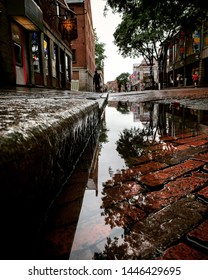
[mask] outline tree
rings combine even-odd
[[[126,73],[121,73],[116,79],[118,84],[120,84],[124,86],[125,87],[128,81],[130,75],[127,71]]]
[[[190,0],[192,1],[184,0],[176,0],[172,1],[168,0],[137,0],[133,1],[127,0],[121,0],[117,1],[113,0],[107,0],[106,10],[108,6],[112,8],[114,12],[118,12],[123,14],[121,23],[118,26],[114,34],[115,43],[118,47],[120,52],[124,57],[129,56],[133,56],[133,57],[142,55],[148,65],[152,66],[154,59],[160,64],[160,60],[164,63],[166,62],[167,48],[167,44],[162,43],[169,40],[180,30],[188,28],[190,32],[195,30],[197,25],[206,18],[208,9],[208,4],[201,0]],[[167,67],[163,64],[160,69],[161,71]],[[161,59],[161,54],[164,56]]]
[[[133,0],[135,1],[127,0],[107,0],[106,7],[106,12],[109,6],[111,8],[116,12],[123,13],[129,13],[136,17],[138,9],[147,10],[151,13],[157,15],[158,9],[162,12],[160,16],[162,15],[161,22],[168,16],[174,20],[177,15],[177,20],[181,26],[185,23],[193,23],[206,18],[207,16],[208,5],[207,1],[201,0],[172,0],[174,1],[166,0]]]
[[[99,41],[98,37],[96,33],[96,31],[94,28],[95,47],[95,64],[97,69],[103,69],[104,63],[105,57],[106,59],[105,50],[105,44],[100,42]]]

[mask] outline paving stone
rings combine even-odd
[[[203,221],[205,213],[208,211],[208,206],[201,202],[196,200],[194,196],[191,196],[187,198],[183,198],[172,204],[153,214],[148,216],[141,221],[136,223],[132,228],[131,234],[125,237],[125,241],[129,243],[128,246],[128,253],[129,251],[128,259],[152,259],[156,258],[159,252],[164,251],[188,232],[195,227],[201,222]]]
[[[147,174],[147,173],[157,171],[166,167],[167,167],[167,164],[153,161],[149,162],[145,164],[142,164],[142,165],[131,168],[132,171],[134,175],[138,175]]]
[[[206,244],[207,250],[208,248],[208,220],[207,220],[201,224],[196,228],[189,232],[187,236],[189,240],[197,241],[198,239],[198,242],[204,243],[204,246],[206,242]]]
[[[208,143],[208,140],[197,140],[199,141],[194,141],[187,144],[188,146],[195,147],[204,145]]]
[[[185,138],[174,140],[174,143],[181,144],[190,144],[188,143],[193,142],[204,139],[207,139],[208,135],[203,133],[204,134],[202,134],[192,137]]]
[[[184,143],[182,142],[186,143],[186,138],[187,140],[190,139],[192,137],[197,137],[201,135],[202,134],[204,135],[204,129],[203,132],[200,131],[196,132],[186,132],[181,134],[177,134],[177,135],[173,137],[174,136],[162,136],[160,139],[164,141],[172,141],[174,143]]]
[[[163,169],[163,170],[152,173],[142,176],[141,175],[140,181],[150,187],[154,187],[163,184],[169,180],[172,180],[185,174],[186,173],[198,168],[204,165],[204,163],[199,161],[193,160],[188,160],[183,163],[170,167]]]
[[[137,204],[143,209],[146,211],[150,212],[152,211],[156,211],[166,206],[187,195],[205,185],[208,181],[208,174],[203,174],[206,176],[200,176],[201,174],[197,172],[195,172],[190,176],[182,178],[179,178],[166,184],[164,188],[161,190],[148,193],[146,195],[140,194],[138,200]]]
[[[169,165],[174,165],[182,162],[188,159],[193,157],[195,160],[195,155],[197,155],[200,153],[206,152],[208,148],[206,147],[201,146],[197,147],[189,147],[186,145],[181,145],[177,146],[174,153],[172,154],[167,155],[164,157],[157,158],[157,159],[159,162],[163,162]]]
[[[162,255],[162,256],[157,259],[159,260],[206,260],[208,259],[208,255],[202,253],[185,244],[186,243],[179,243],[178,245],[168,248]]]
[[[203,161],[208,162],[208,153],[204,153],[196,156],[194,156],[191,158]]]
[[[197,195],[208,203],[208,187],[206,187],[201,190],[197,192]]]

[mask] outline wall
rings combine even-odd
[[[70,8],[77,14],[78,32],[78,38],[72,42],[71,46],[75,53],[76,58],[73,64],[73,79],[75,80],[79,77],[79,85],[80,85],[79,89],[82,91],[93,91],[93,78],[95,69],[94,46],[94,34],[92,20],[91,8],[91,4],[90,0],[83,1],[72,1],[72,4],[70,0],[67,1]],[[76,73],[79,72],[79,75]]]

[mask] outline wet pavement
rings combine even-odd
[[[199,260],[208,259],[208,132],[208,89],[185,89],[183,90],[161,91],[137,93],[111,94],[109,98],[108,107],[113,107],[122,114],[133,113],[134,122],[142,124],[142,128],[137,125],[133,128],[127,124],[116,143],[116,149],[125,162],[125,167],[111,173],[112,178],[103,182],[101,201],[101,215],[104,220],[105,226],[98,221],[96,226],[91,222],[91,238],[88,234],[87,222],[91,221],[89,217],[83,224],[86,228],[78,234],[79,240],[75,240],[77,251],[71,252],[71,259],[87,259],[87,244],[95,243],[94,249],[89,245],[94,253],[93,259],[174,259],[194,259]],[[102,232],[106,231],[106,240],[101,242],[104,238]],[[88,200],[85,210],[89,207],[89,203],[93,203]],[[109,166],[112,158],[109,154]],[[106,229],[108,225],[112,231]]]
[[[110,176],[102,176],[102,190],[99,182],[98,190],[102,193],[99,202],[100,213],[96,210],[92,196],[87,190],[89,198],[82,211],[88,211],[83,223],[82,231],[79,235],[80,240],[74,240],[75,246],[82,248],[88,243],[93,242],[100,246],[93,246],[93,258],[89,253],[85,259],[180,259],[194,259],[199,260],[208,259],[208,88],[187,88],[181,89],[110,94],[109,98],[108,107],[116,110],[111,117],[120,118],[117,113],[124,115],[131,113],[136,124],[135,128],[130,127],[130,122],[125,122],[125,129],[119,133],[115,148],[123,161],[113,170],[109,170]],[[82,172],[74,175],[69,185],[74,185],[74,197],[67,199],[72,201],[73,206],[66,204],[67,196],[63,193],[61,197],[63,204],[54,210],[56,218],[56,234],[51,233],[55,230],[47,229],[47,241],[50,245],[49,255],[54,253],[53,257],[67,258],[71,246],[73,250],[73,240],[77,226],[75,216],[78,220],[83,194],[86,186],[87,177],[81,187],[81,180],[85,177]],[[109,155],[109,151],[104,161],[106,166],[98,164],[101,173],[113,163],[114,154]],[[87,93],[66,93],[81,99],[86,97]],[[71,259],[83,259],[83,256],[72,252]],[[90,217],[91,211],[97,211],[96,215]],[[101,216],[105,224],[99,223]],[[116,126],[112,132],[115,135]],[[69,224],[69,217],[73,221]],[[78,206],[73,203],[77,201]],[[54,225],[53,221],[49,226]]]
[[[146,118],[146,127],[142,130],[125,130],[117,143],[117,150],[123,155],[128,167],[115,174],[112,179],[104,183],[103,191],[104,195],[102,207],[104,212],[106,222],[113,227],[119,226],[124,228],[124,234],[122,238],[109,239],[102,253],[96,255],[96,259],[208,259],[208,134],[208,99],[206,90],[200,89],[187,90],[177,91],[172,96],[171,92],[157,93],[151,95],[132,97],[110,95],[109,102],[113,107],[117,101],[122,102],[123,107],[127,106],[131,110],[136,111],[137,118],[141,120]]]

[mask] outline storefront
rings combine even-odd
[[[10,84],[25,86],[38,86],[58,88],[70,88],[71,84],[71,74],[72,54],[68,42],[62,38],[62,33],[55,31],[44,20],[44,13],[36,3],[32,0],[20,0],[16,6],[16,0],[8,0],[6,8],[7,18],[9,25],[8,31],[12,32],[10,36],[12,44],[8,42],[7,44],[11,51],[13,66],[8,72],[6,68],[1,71],[5,71],[5,76],[13,72],[14,81],[10,82]]]

